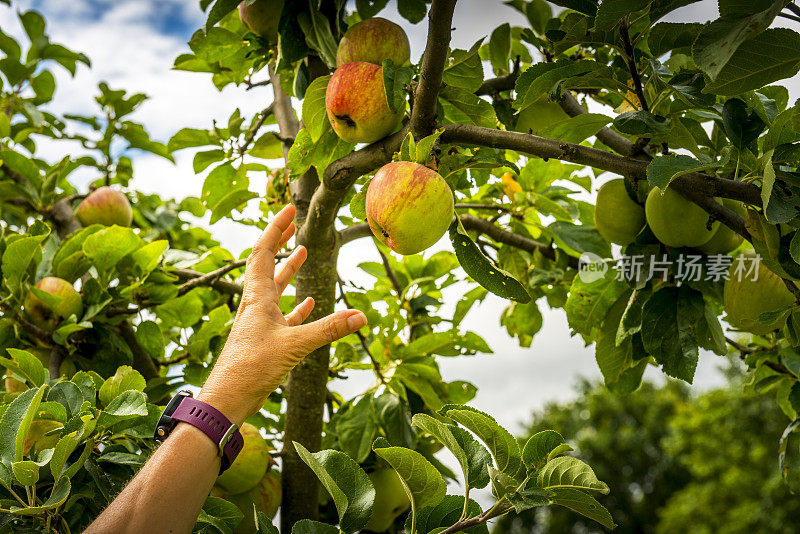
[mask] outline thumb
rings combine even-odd
[[[298,341],[310,352],[355,332],[367,324],[367,318],[362,312],[350,309],[336,312],[313,322],[295,327]]]

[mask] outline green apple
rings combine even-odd
[[[284,0],[256,0],[248,4],[245,0],[239,4],[239,12],[241,20],[249,30],[263,38],[271,44],[277,43],[278,27],[284,5]]]
[[[257,530],[254,518],[254,509],[265,513],[270,519],[274,518],[280,506],[282,497],[280,472],[270,469],[256,486],[248,492],[234,495],[222,495],[225,499],[236,505],[244,515],[242,520],[234,530],[234,534],[255,534]]]
[[[256,427],[248,423],[244,423],[240,429],[244,442],[243,448],[231,466],[217,478],[216,484],[230,494],[237,494],[247,492],[256,486],[265,474],[270,463],[270,457],[267,444]]]
[[[124,194],[104,185],[91,193],[83,200],[75,211],[76,216],[84,226],[99,224],[107,226],[115,225],[124,226],[130,226],[132,219],[132,213],[130,203]]]
[[[447,183],[438,173],[427,167],[411,162],[400,161],[386,164],[378,171],[370,182],[366,196],[366,206],[367,220],[374,235],[382,242],[396,252],[405,255],[415,254],[431,246],[439,240],[452,222],[454,211],[453,195]]]
[[[362,21],[355,24],[348,29],[340,41],[337,50],[337,67],[353,62],[366,62],[381,65],[385,59],[391,59],[394,65],[399,67],[408,64],[410,60],[410,46],[408,38],[403,29],[395,23],[380,17],[374,17]]]
[[[720,224],[719,228],[708,242],[698,247],[698,249],[708,255],[726,254],[737,248],[743,241],[743,237],[724,224]],[[746,219],[747,217],[747,211],[743,204],[737,201],[729,199],[722,199],[723,205],[736,213]]]
[[[602,185],[598,191],[594,215],[594,220],[596,228],[607,241],[621,245],[627,245],[633,242],[646,223],[645,210],[631,198],[628,193],[623,179],[614,179]]]
[[[383,532],[389,529],[397,517],[409,509],[410,501],[403,484],[396,472],[392,469],[382,468],[372,472],[368,475],[376,491],[376,495],[371,516],[364,529],[375,532]]]
[[[671,188],[667,188],[663,195],[661,189],[655,186],[648,195],[645,205],[646,219],[655,237],[664,244],[671,247],[697,247],[706,243],[711,239],[721,223],[715,220],[709,229],[708,225],[709,215],[703,209],[685,198]]]
[[[335,70],[327,86],[325,101],[327,115],[334,130],[342,140],[353,143],[371,143],[379,140],[394,132],[401,122],[404,111],[392,112],[388,104],[383,78],[383,69],[377,65],[365,62],[346,63]]]
[[[747,271],[757,255],[751,250],[739,255],[734,261],[729,270],[728,277],[724,285],[724,303],[727,316],[726,320],[733,327],[755,334],[762,335],[782,327],[787,319],[781,318],[770,324],[765,324],[758,321],[759,316],[763,313],[777,310],[794,302],[794,298],[782,280],[759,261],[756,277]],[[741,257],[745,264],[739,268],[740,273],[736,272]]]
[[[37,283],[35,287],[61,300],[56,304],[52,305],[37,296],[33,291],[29,292],[24,301],[25,312],[33,324],[45,330],[52,331],[62,321],[72,315],[78,316],[79,320],[83,312],[83,306],[81,296],[68,281],[55,277],[45,277]]]

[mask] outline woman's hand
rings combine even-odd
[[[308,297],[286,316],[281,313],[278,303],[281,295],[308,255],[304,247],[298,246],[282,266],[279,272],[275,275],[275,255],[294,234],[294,207],[289,205],[279,212],[256,242],[247,260],[243,293],[237,314],[229,337],[198,398],[218,409],[233,422],[239,425],[248,417],[257,412],[270,394],[280,385],[290,370],[310,352],[356,331],[367,324],[367,320],[364,314],[356,310],[339,311],[308,324],[302,324],[314,308],[314,300]]]

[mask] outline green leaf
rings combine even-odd
[[[144,321],[137,325],[135,336],[138,343],[150,356],[156,359],[160,359],[164,357],[165,351],[165,347],[163,335],[160,329],[156,323],[152,321]]]
[[[142,241],[131,228],[112,226],[94,233],[87,237],[83,243],[82,248],[83,252],[98,269],[111,270],[123,257],[137,249],[142,245]]]
[[[388,105],[392,112],[397,113],[405,110],[406,104],[406,96],[405,89],[406,85],[410,83],[413,77],[413,68],[406,66],[395,67],[391,59],[385,59],[382,64],[382,72],[385,92]]]
[[[528,439],[522,451],[522,460],[527,469],[532,470],[537,470],[544,466],[553,451],[571,450],[571,448],[566,449],[562,449],[562,446],[566,445],[564,438],[557,432],[553,430],[545,430],[535,434]]]
[[[36,387],[42,386],[45,382],[48,376],[42,363],[38,358],[29,352],[23,350],[8,348],[7,350],[12,359],[0,358],[0,364],[26,380]]]
[[[23,453],[23,445],[25,437],[35,416],[46,388],[47,387],[33,388],[22,392],[7,406],[0,419],[0,462],[10,468],[11,462],[22,461]]]
[[[628,288],[626,283],[616,279],[616,272],[609,268],[601,279],[585,282],[580,275],[574,277],[567,300],[564,306],[569,325],[572,329],[580,333],[584,340],[588,343],[595,340],[594,329],[600,325],[611,307]]]
[[[512,44],[510,24],[506,23],[494,29],[490,37],[489,44],[489,58],[494,71],[499,74],[509,71],[509,62]]]
[[[172,152],[187,148],[212,145],[218,145],[218,140],[210,131],[206,130],[190,128],[183,128],[173,135],[170,139],[167,145],[169,151]]]
[[[438,532],[457,523],[461,518],[464,507],[465,498],[460,495],[446,495],[440,503],[433,507],[425,507],[417,513],[417,532],[424,533]],[[482,511],[479,504],[470,498],[468,501],[466,518],[477,517]],[[484,522],[463,531],[468,534],[489,534],[488,528]],[[406,518],[405,532],[411,532],[412,519],[410,515]]]
[[[278,136],[275,132],[268,131],[266,132],[258,138],[248,151],[248,154],[254,157],[264,159],[276,159],[283,158],[283,144]]]
[[[364,221],[367,219],[366,212],[366,195],[369,185],[369,179],[355,195],[354,193],[349,205],[351,215],[356,219]]]
[[[302,105],[302,119],[304,127],[308,129],[312,141],[317,142],[325,131],[331,127],[328,119],[325,105],[325,101],[327,86],[331,76],[328,75],[319,77],[312,81],[306,90]]]
[[[420,509],[437,505],[444,498],[446,491],[446,484],[441,475],[433,465],[418,452],[400,447],[385,447],[386,441],[379,438],[373,445],[373,449],[377,455],[388,463],[396,471],[402,482],[412,506],[412,513],[415,517]]]
[[[439,101],[444,115],[442,123],[468,124],[491,128],[496,126],[497,121],[494,109],[490,103],[474,94],[456,86],[449,86],[442,89],[439,94]]]
[[[483,40],[483,38],[474,44],[469,51],[456,49],[451,51],[451,55],[450,62],[443,72],[443,82],[448,86],[455,86],[472,93],[478,90],[483,82],[483,71],[479,53],[480,46]]]
[[[597,62],[589,60],[574,61],[566,59],[562,59],[552,63],[543,62],[534,64],[521,74],[516,81],[515,90],[519,96],[514,102],[514,109],[523,110],[546,95],[553,97],[560,96],[561,90],[569,88],[570,84],[566,83],[569,79],[578,77],[601,70],[605,67]]]
[[[491,292],[501,297],[525,303],[532,299],[520,282],[508,273],[492,264],[490,260],[485,256],[467,234],[458,218],[449,228],[449,234],[458,260],[465,272],[481,285]]]
[[[102,406],[106,407],[110,405],[112,401],[122,393],[129,390],[134,390],[140,392],[144,391],[146,385],[146,381],[138,371],[129,366],[122,366],[117,369],[115,375],[105,380],[99,391],[99,399]]]
[[[662,22],[654,25],[648,36],[648,45],[653,56],[657,58],[674,49],[691,46],[704,26],[702,23],[684,23]]]
[[[65,465],[70,455],[77,447],[80,443],[80,437],[77,430],[66,435],[62,436],[56,444],[53,453],[50,463],[50,467],[51,473],[55,480],[58,480],[62,473]]]
[[[588,465],[574,457],[562,456],[549,460],[537,475],[536,482],[537,486],[546,489],[554,489],[567,488],[591,490],[606,494],[610,491],[606,484],[598,480],[593,470]]]
[[[566,507],[584,516],[594,520],[609,529],[614,529],[616,526],[611,515],[606,508],[601,505],[596,499],[580,490],[569,488],[559,488],[553,490],[550,498],[553,503]]]
[[[748,13],[741,12],[736,16],[721,17],[706,26],[700,33],[694,43],[692,56],[696,64],[708,74],[712,80],[718,79],[734,55],[747,45],[760,38],[763,34],[757,35],[769,26],[784,4],[783,0],[775,0],[768,8],[763,11],[744,16]],[[761,51],[770,50],[770,54],[759,54],[763,61],[769,62],[772,53],[772,49],[762,47]],[[736,92],[744,92],[744,88]]]
[[[71,492],[71,484],[69,478],[63,477],[56,482],[53,487],[49,497],[42,505],[31,507],[21,508],[12,504],[10,508],[11,513],[15,515],[24,515],[26,516],[41,515],[43,511],[53,509],[58,507],[65,503]]]
[[[666,135],[670,132],[671,123],[670,119],[660,116],[654,115],[646,110],[638,110],[620,114],[613,121],[615,128],[619,131],[626,134],[639,136],[644,135]]]
[[[595,16],[594,25],[595,29],[610,29],[617,25],[621,20],[634,12],[639,11],[647,7],[652,2],[649,0],[604,0],[600,5]]]
[[[193,159],[193,169],[196,175],[204,170],[213,163],[223,160],[225,157],[225,152],[220,149],[211,149],[213,150],[201,151],[196,153]]]
[[[731,96],[762,87],[774,81],[792,77],[800,70],[800,33],[784,28],[767,29],[761,34],[743,43],[716,77],[707,90],[723,96]]]
[[[356,7],[359,15],[362,20],[373,17],[383,9],[387,4],[389,0],[356,0]]]
[[[205,24],[205,30],[207,31],[210,29],[238,6],[239,2],[238,0],[216,0],[210,11]]]
[[[304,519],[295,523],[292,528],[292,534],[339,534],[339,529],[332,525],[308,519]]]
[[[470,457],[454,433],[455,426],[446,424],[426,414],[418,413],[413,416],[412,421],[413,425],[432,435],[443,444],[454,455],[460,466],[467,484],[467,496],[470,489],[484,487],[489,480],[485,480],[488,453],[483,446],[475,442],[480,448],[471,446],[471,456],[479,456],[482,461],[474,468],[470,469]],[[485,456],[480,453],[482,448]],[[475,485],[481,483],[484,485]]]
[[[704,303],[702,294],[686,286],[680,287],[665,287],[654,293],[643,306],[641,331],[644,348],[660,364],[667,375],[687,381],[692,382],[698,359],[698,344],[695,333],[698,324],[704,320]]]
[[[318,52],[321,58],[329,68],[334,69],[336,66],[337,43],[332,34],[329,22],[326,16],[318,10],[314,9],[309,12],[304,10],[297,16],[297,20],[304,34],[307,45]]]
[[[755,111],[748,111],[747,106],[742,100],[735,98],[725,102],[722,115],[725,132],[728,137],[737,148],[741,149],[746,147],[759,136],[766,126],[764,122]]]
[[[512,477],[516,476],[522,464],[521,454],[516,440],[506,429],[501,426],[489,415],[476,409],[463,405],[454,405],[450,404],[440,408],[439,413],[455,421],[470,430],[487,446],[495,461],[498,470]]]
[[[669,155],[655,157],[648,165],[646,171],[648,181],[664,191],[674,179],[680,176],[691,173],[715,168],[719,166],[719,163],[708,164],[704,164],[690,156],[679,154],[667,154]]]
[[[613,120],[605,115],[593,113],[583,113],[583,114],[561,121],[555,123],[542,129],[539,133],[542,137],[552,138],[571,143],[579,143],[596,134],[602,128]]]
[[[327,129],[317,143],[313,141],[308,131],[303,127],[296,137],[289,152],[289,166],[292,178],[296,178],[308,171],[311,166],[315,167],[319,176],[323,175],[325,170],[329,164],[351,152],[355,145],[341,140],[332,129]]]
[[[111,401],[105,409],[103,413],[115,416],[136,416],[134,415],[144,416],[148,415],[146,404],[146,398],[143,392],[134,389],[130,389],[121,393]]]
[[[432,134],[420,140],[416,143],[416,152],[415,161],[420,164],[424,165],[428,163],[432,156],[432,152],[435,144],[444,131],[444,128],[439,128]]]
[[[340,525],[341,530],[348,533],[360,530],[366,525],[370,518],[376,494],[373,486],[369,478],[356,462],[343,452],[332,450],[325,450],[315,453],[311,453],[297,442],[293,442],[299,456],[315,473],[331,496],[339,513]]]
[[[416,24],[425,18],[427,12],[427,8],[425,0],[398,0],[398,6],[397,4],[398,11],[403,17],[413,24]]]

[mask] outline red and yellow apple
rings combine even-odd
[[[353,62],[366,62],[381,65],[385,59],[391,59],[396,67],[408,64],[410,60],[410,46],[408,38],[403,29],[395,23],[380,17],[374,17],[356,23],[347,30],[339,43],[337,51],[337,67]]]
[[[59,299],[58,304],[52,305],[37,296],[33,291],[29,292],[24,301],[25,312],[32,323],[45,330],[52,331],[63,320],[73,315],[80,319],[83,312],[83,307],[81,295],[75,289],[72,284],[65,280],[55,277],[45,277],[37,283],[35,287]]]
[[[284,4],[284,0],[256,0],[249,3],[245,0],[239,4],[239,14],[241,20],[249,30],[263,38],[271,44],[275,44],[277,41],[279,23]]]
[[[95,224],[110,226],[115,224],[121,226],[130,226],[132,219],[132,213],[130,203],[124,194],[104,185],[91,193],[83,200],[75,211],[76,216],[85,227]]]
[[[451,224],[454,213],[454,204],[453,195],[447,183],[438,173],[427,167],[413,162],[399,161],[384,165],[375,175],[369,185],[366,196],[366,207],[367,221],[375,237],[396,252],[405,255],[415,254],[428,248],[439,240]]]
[[[325,102],[327,115],[335,132],[342,140],[353,143],[371,143],[379,140],[394,132],[401,122],[404,110],[394,112],[389,108],[383,78],[383,69],[375,64],[363,62],[346,63],[335,70],[327,86]]]
[[[232,465],[217,478],[216,484],[229,494],[238,494],[246,492],[254,488],[264,476],[270,464],[270,457],[267,444],[256,427],[248,423],[244,423],[240,429],[244,442],[242,449]]]
[[[402,482],[394,469],[382,468],[368,474],[376,493],[371,516],[365,527],[366,530],[377,532],[387,531],[392,525],[397,517],[410,508],[410,501]]]
[[[655,186],[648,195],[645,205],[646,219],[655,237],[664,244],[671,247],[697,247],[706,243],[711,239],[718,228],[720,223],[716,221],[708,225],[709,216],[707,212],[669,187],[664,192]]]
[[[739,255],[731,265],[724,287],[724,304],[727,315],[726,320],[733,327],[755,334],[763,335],[783,326],[787,318],[781,318],[769,324],[759,322],[758,318],[763,313],[778,310],[794,302],[794,297],[785,285],[782,279],[772,272],[758,260],[754,252],[751,250]],[[757,273],[748,272],[754,260],[758,262]]]
[[[642,207],[632,199],[628,193],[623,179],[614,179],[602,185],[598,191],[594,215],[594,220],[596,228],[607,241],[624,246],[630,244],[644,227],[646,222],[645,211]]]

